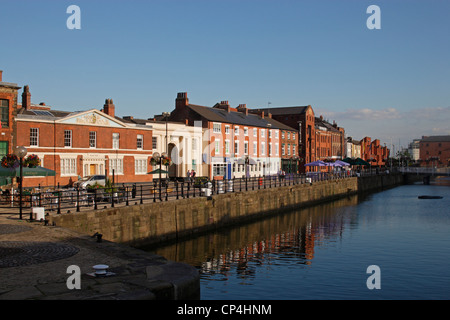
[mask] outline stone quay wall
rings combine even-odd
[[[406,180],[402,174],[391,174],[323,181],[306,184],[242,192],[238,192],[214,195],[210,197],[200,197],[163,202],[159,202],[68,214],[53,215],[49,217],[49,222],[70,229],[87,234],[101,233],[106,240],[133,245],[150,245],[173,240],[178,238],[235,224],[252,219],[326,201],[329,201],[361,192],[371,192],[403,184]]]

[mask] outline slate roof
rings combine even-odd
[[[202,106],[189,104],[188,106],[191,110],[209,121],[215,122],[228,123],[239,125],[256,127],[267,128],[269,123],[271,124],[271,128],[277,129],[288,130],[296,130],[292,128],[273,119],[267,117],[263,118],[256,114],[248,113],[248,115],[241,112],[233,112],[235,111],[228,112],[225,110],[217,108],[213,108]]]
[[[425,136],[420,140],[423,142],[450,142],[450,135],[447,135],[443,136]]]
[[[300,114],[305,113],[308,106],[292,106],[290,107],[281,107],[263,108],[253,109],[256,111],[263,111],[266,113],[270,113],[273,115],[281,115]]]

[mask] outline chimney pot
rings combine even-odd
[[[3,71],[1,69],[0,71],[0,82],[2,82],[2,75]]]
[[[112,99],[106,99],[105,102],[105,104],[103,108],[103,112],[107,114],[112,117],[116,116],[115,115],[115,107],[113,103]]]
[[[27,85],[25,85],[23,90],[22,97],[22,108],[26,108],[24,109],[26,110],[30,109],[31,105],[31,95],[29,91],[29,86]]]
[[[177,94],[176,103],[176,109],[183,108],[187,107],[189,104],[189,100],[187,96],[187,92],[181,92]]]

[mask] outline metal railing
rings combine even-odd
[[[187,178],[171,181],[162,179],[147,183],[129,183],[117,184],[109,188],[82,189],[53,187],[47,187],[25,188],[22,197],[22,203],[20,204],[19,193],[3,193],[0,197],[0,213],[16,213],[21,205],[24,212],[33,207],[44,207],[46,212],[53,212],[57,214],[79,212],[83,210],[96,210],[110,207],[136,205],[147,203],[202,197],[235,192],[242,192],[306,184],[312,184],[319,181],[342,179],[358,176],[366,176],[378,174],[389,174],[389,170],[383,171],[366,169],[358,171],[320,172],[311,172],[304,174],[293,174],[235,178],[231,179],[209,180],[199,177],[191,179]]]

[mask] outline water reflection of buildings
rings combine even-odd
[[[254,242],[238,249],[228,251],[220,254],[216,257],[211,258],[206,261],[201,263],[201,273],[221,273],[229,271],[235,266],[238,274],[244,275],[246,270],[251,274],[251,269],[257,266],[269,265],[275,263],[284,256],[288,256],[291,261],[295,259],[298,263],[302,264],[309,265],[314,255],[314,247],[315,239],[313,229],[309,227],[300,229],[288,231],[284,233],[271,235],[269,239],[262,240]]]
[[[337,241],[328,241],[332,239],[339,239],[342,235],[344,230],[353,224],[356,220],[351,209],[358,201],[358,196],[348,198],[303,209],[293,212],[276,215],[266,219],[220,231],[157,249],[155,253],[163,256],[171,260],[184,262],[198,267],[202,275],[220,275],[226,278],[233,273],[243,279],[253,278],[257,267],[269,267],[274,264],[294,264],[307,266],[312,263],[316,247],[328,245]]]

